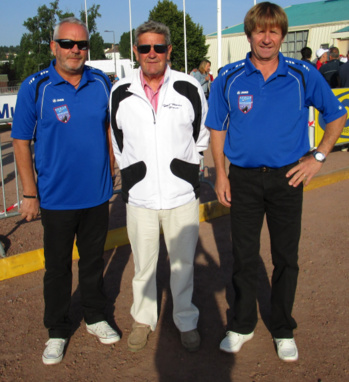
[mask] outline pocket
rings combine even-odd
[[[122,186],[122,196],[123,200],[127,203],[129,198],[129,192],[132,187],[143,179],[145,178],[146,172],[146,167],[145,162],[141,161],[136,163],[135,163],[121,170]]]
[[[200,164],[194,164],[178,159],[173,159],[170,166],[172,173],[179,178],[191,184],[193,188],[196,198],[198,198],[200,191],[199,172]]]

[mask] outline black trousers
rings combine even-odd
[[[109,209],[108,202],[92,208],[76,210],[53,210],[41,209],[42,221],[44,232],[44,250],[46,271],[44,277],[44,298],[45,302],[44,325],[48,329],[50,338],[66,338],[70,336],[71,330],[71,321],[68,317],[72,290],[72,250],[75,237],[79,255],[79,282],[84,318],[88,325],[105,319],[104,312],[106,304],[106,298],[103,291],[103,280],[104,262],[103,258],[104,246],[108,229]]]
[[[270,329],[273,337],[282,338],[293,338],[293,330],[297,325],[291,314],[295,296],[298,274],[298,248],[300,236],[303,194],[303,183],[296,188],[288,186],[288,180],[285,175],[295,164],[278,169],[263,168],[259,169],[245,169],[231,165],[229,175],[232,196],[231,217],[231,225],[233,249],[233,284],[235,295],[233,317],[231,324],[231,330],[243,334],[247,334],[253,331],[257,322],[257,303],[258,271],[260,244],[260,236],[265,214],[270,236],[272,260],[274,267],[271,284],[271,316]]]

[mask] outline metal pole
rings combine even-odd
[[[217,50],[217,69],[221,68],[222,64],[222,25],[221,18],[222,20],[221,13],[221,0],[217,0],[217,45],[218,43]]]
[[[114,63],[114,67],[115,71],[114,75],[115,79],[114,77],[115,81],[117,76],[116,67],[116,52],[115,37],[115,32],[113,31],[112,30],[113,34],[113,42],[114,46],[113,51]]]
[[[88,20],[87,7],[86,0],[85,1],[85,21],[87,29],[88,31]],[[88,59],[90,62],[90,49],[88,49]]]
[[[131,0],[129,0],[129,13],[130,31],[130,42],[131,58],[132,70],[134,66],[133,49],[133,45],[132,28],[132,24],[131,7]]]
[[[185,71],[186,75],[188,73],[187,60],[187,47],[186,30],[186,15],[185,0],[183,0],[183,8],[184,26],[184,48],[185,66]]]
[[[114,77],[116,78],[117,73],[116,72],[116,54],[115,49],[116,45],[115,44],[115,32],[112,30],[105,30],[104,32],[114,33],[113,34],[113,50],[114,66]]]

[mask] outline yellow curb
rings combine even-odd
[[[343,170],[336,171],[328,174],[318,176],[312,179],[309,185],[304,188],[304,191],[308,191],[313,190],[317,188],[325,186],[344,180],[349,179],[349,169],[345,169]]]
[[[0,259],[0,281],[15,277],[42,269],[44,269],[44,256],[43,249],[36,250]],[[344,180],[349,179],[349,170],[346,169],[315,177],[307,187],[305,187],[304,191],[309,191],[320,187],[325,186]],[[201,222],[229,214],[229,208],[222,206],[217,200],[201,204],[200,203],[199,212],[199,221]],[[129,244],[126,227],[123,227],[108,231],[108,233],[105,245],[105,251]],[[73,260],[79,259],[79,257],[76,245],[74,245],[73,252]]]

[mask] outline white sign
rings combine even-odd
[[[0,95],[0,123],[2,120],[6,120],[12,118],[13,118],[14,114],[17,97],[17,94],[8,94],[4,95]]]

